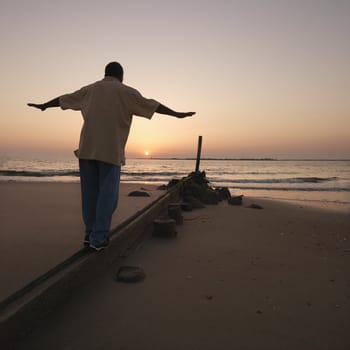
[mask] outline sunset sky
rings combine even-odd
[[[26,107],[27,102],[43,102],[103,78],[104,66],[111,61],[118,61],[125,67],[124,83],[136,88],[146,97],[153,98],[175,110],[197,112],[195,117],[181,120],[156,114],[151,121],[140,118],[134,119],[127,148],[128,157],[142,156],[146,150],[153,157],[195,156],[198,135],[203,135],[203,157],[350,158],[350,0],[143,0],[120,1],[116,0],[83,1],[71,0],[2,0],[0,6],[1,68],[0,155],[71,155],[78,143],[82,119],[79,112],[50,109],[44,112]]]

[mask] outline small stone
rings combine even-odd
[[[257,310],[256,313],[258,314],[262,314],[262,311],[261,310]]]
[[[212,300],[213,299],[213,295],[206,295],[206,299],[208,300]]]
[[[133,191],[129,193],[128,196],[137,197],[150,197],[150,194],[148,192],[144,191]]]
[[[145,274],[143,270],[141,268],[132,266],[123,266],[118,269],[118,270],[116,274],[116,280],[121,282],[132,283],[138,282],[144,279],[145,278]]]
[[[255,209],[263,209],[263,207],[262,206],[258,204],[252,203],[252,204],[248,206],[248,208]]]

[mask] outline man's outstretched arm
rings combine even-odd
[[[45,103],[41,104],[28,103],[27,105],[31,107],[37,108],[43,111],[45,111],[47,108],[58,107],[60,106],[59,102],[59,98],[58,97],[56,98],[51,100]]]
[[[156,113],[168,115],[173,116],[179,118],[183,118],[192,116],[196,113],[194,112],[177,112],[161,104],[160,103],[157,109],[156,108]]]

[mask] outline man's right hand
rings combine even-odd
[[[160,114],[164,114],[178,118],[183,118],[192,116],[196,113],[194,112],[178,112],[171,109],[160,103],[156,111],[156,112]]]

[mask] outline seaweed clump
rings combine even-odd
[[[231,195],[229,189],[225,187],[213,188],[210,184],[209,180],[207,179],[205,171],[199,172],[192,172],[186,177],[181,180],[171,180],[168,185],[168,189],[176,185],[180,186],[180,194],[182,198],[183,202],[188,203],[194,208],[202,208],[206,205],[214,205],[219,203],[220,201],[231,198]]]

